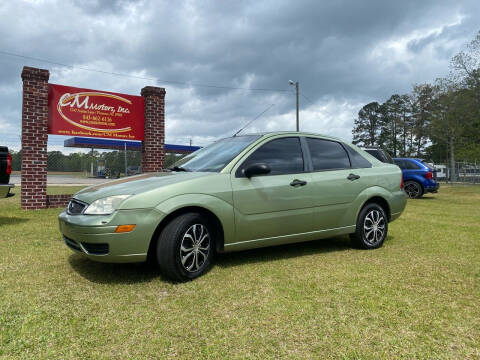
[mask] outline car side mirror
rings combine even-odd
[[[248,166],[244,171],[244,173],[247,178],[251,178],[252,176],[263,175],[270,173],[271,169],[270,168],[267,164],[263,163],[258,163]]]

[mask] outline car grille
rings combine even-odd
[[[80,246],[76,241],[65,236],[63,236],[64,241],[67,246],[72,249],[81,252],[83,252]]]
[[[67,213],[70,215],[77,215],[82,214],[88,205],[75,199],[71,199],[67,207]]]
[[[81,242],[81,244],[74,240],[63,235],[64,243],[70,248],[76,251],[93,255],[105,255],[109,253],[109,245],[106,243],[91,243]]]
[[[104,255],[108,254],[109,250],[109,245],[106,243],[89,243],[83,242],[81,243],[83,247],[89,254],[98,255]]]

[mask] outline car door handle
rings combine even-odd
[[[295,179],[289,184],[294,187],[299,186],[303,186],[307,184],[307,182],[302,180],[296,179]]]
[[[348,177],[347,178],[347,179],[352,181],[356,180],[360,178],[360,176],[352,173],[350,173]]]

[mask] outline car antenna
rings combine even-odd
[[[276,104],[272,104],[268,107],[254,118],[250,121],[233,135],[233,137],[237,136],[237,134],[238,134],[254,121],[256,120],[269,110],[271,108]]]

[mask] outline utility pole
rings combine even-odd
[[[295,82],[291,80],[289,80],[289,84],[293,86],[294,85],[295,85],[296,93],[296,131],[299,132],[299,82],[297,81]]]

